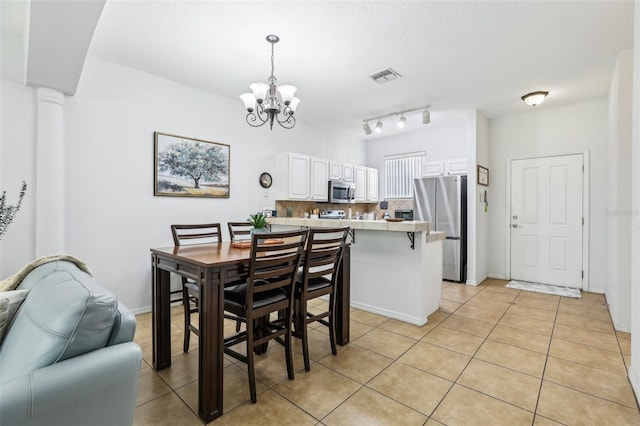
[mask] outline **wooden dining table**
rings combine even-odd
[[[153,368],[158,371],[171,366],[171,326],[170,273],[181,275],[200,284],[198,365],[198,415],[206,424],[223,414],[224,296],[224,287],[245,278],[248,272],[250,253],[250,249],[234,247],[229,241],[219,243],[151,248],[152,288],[152,334]],[[336,312],[335,319],[337,343],[343,345],[349,342],[350,304],[350,246],[346,245],[339,269],[336,292]]]

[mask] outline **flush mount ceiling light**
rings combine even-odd
[[[548,91],[535,91],[537,92],[532,92],[525,95],[520,98],[526,103],[526,104],[534,107],[539,104],[543,102],[548,94]]]
[[[383,123],[382,119],[394,116],[400,116],[400,117],[397,123],[397,128],[404,128],[407,123],[407,118],[405,114],[425,109],[422,114],[422,120],[423,124],[430,124],[430,113],[429,111],[430,105],[427,105],[391,113],[363,120],[363,129],[366,135],[372,134],[372,130],[368,123],[370,121],[377,120],[376,125],[373,130],[377,133],[381,133],[383,127]]]
[[[277,79],[274,75],[274,47],[275,43],[279,42],[279,37],[275,35],[268,35],[266,38],[267,42],[271,44],[271,74],[268,80],[268,84],[261,82],[254,83],[249,86],[253,93],[245,93],[240,96],[248,113],[246,117],[247,123],[254,127],[259,127],[269,122],[271,131],[275,119],[283,128],[290,129],[295,126],[296,121],[293,116],[300,99],[293,96],[297,89],[295,86],[287,85],[276,86]]]

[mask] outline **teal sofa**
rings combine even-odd
[[[132,424],[135,410],[142,356],[140,347],[133,340],[136,324],[135,317],[110,291],[100,286],[92,276],[80,270],[74,263],[67,261],[54,261],[37,267],[29,272],[17,289],[30,289],[0,343],[0,425],[81,425],[85,426],[96,425],[115,426]]]

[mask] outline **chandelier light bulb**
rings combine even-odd
[[[377,124],[376,122],[375,131],[376,133],[380,133],[382,129],[383,125],[382,121],[378,120]]]

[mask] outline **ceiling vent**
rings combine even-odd
[[[389,82],[397,79],[401,77],[401,75],[391,68],[389,68],[373,74],[368,77],[375,82],[381,84]]]

